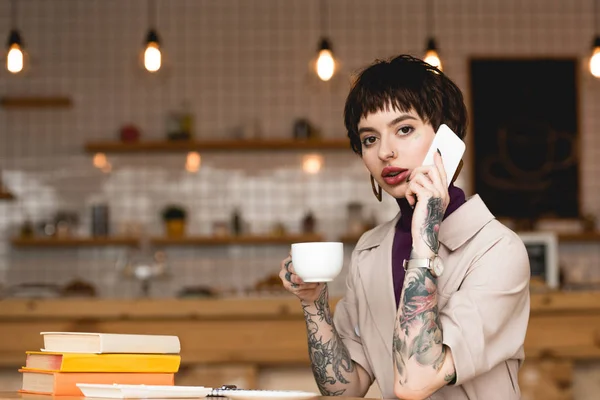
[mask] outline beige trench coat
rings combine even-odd
[[[521,399],[518,384],[518,370],[524,358],[523,345],[528,323],[530,303],[529,292],[530,267],[526,249],[519,236],[496,220],[479,197],[475,195],[442,222],[439,234],[440,247],[439,254],[445,265],[445,272],[438,280],[438,303],[443,334],[443,343],[451,348],[457,373],[456,384],[443,387],[429,398],[433,400],[506,400]],[[396,311],[391,265],[392,246],[398,215],[394,220],[380,225],[362,236],[353,251],[345,295],[336,306],[334,314],[335,326],[355,362],[361,365],[378,384],[384,398],[395,398],[392,350],[392,342]]]

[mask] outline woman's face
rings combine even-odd
[[[406,179],[410,176],[413,169],[421,165],[433,140],[435,133],[432,126],[422,120],[414,110],[406,113],[389,107],[381,111],[370,114],[360,119],[358,129],[362,146],[362,160],[377,183],[389,194],[395,198],[404,198],[407,187]]]

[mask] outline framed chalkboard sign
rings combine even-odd
[[[576,218],[580,215],[579,202],[577,80],[577,59],[471,59],[470,66],[472,127],[474,147],[474,188],[495,216],[534,221],[540,217],[559,218]]]
[[[544,281],[547,287],[554,289],[558,289],[559,285],[559,278],[558,241],[555,233],[546,232],[533,232],[529,233],[520,233],[519,235],[525,244],[529,258],[532,279],[536,279]]]

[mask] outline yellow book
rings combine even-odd
[[[174,373],[178,371],[181,359],[180,355],[166,354],[104,354],[82,353],[70,353],[27,351],[26,364],[24,368],[58,372],[134,372],[157,373]]]

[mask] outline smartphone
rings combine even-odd
[[[448,185],[450,185],[460,163],[466,147],[464,142],[445,124],[441,124],[426,155],[422,165],[434,165],[434,154],[438,148],[442,156],[443,164],[447,177]]]

